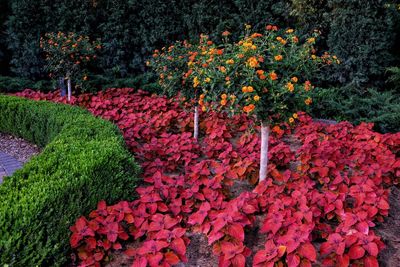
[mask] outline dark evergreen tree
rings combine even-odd
[[[7,0],[0,0],[0,11],[1,9],[0,16],[0,75],[8,74],[9,62],[9,51],[7,51],[6,37],[5,28],[5,22],[9,15],[9,11],[8,2]]]

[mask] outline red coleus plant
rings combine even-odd
[[[381,134],[373,132],[370,124],[355,126],[345,122],[335,125],[316,123],[304,115],[299,116],[299,124],[288,139],[289,132],[272,132],[270,138],[270,152],[269,177],[251,191],[239,193],[232,191],[239,180],[253,182],[258,180],[259,157],[259,139],[257,133],[250,131],[253,121],[244,115],[229,117],[219,112],[201,113],[200,131],[205,133],[204,139],[195,144],[190,137],[192,120],[190,115],[181,108],[179,101],[125,88],[74,97],[70,103],[86,108],[95,115],[113,121],[121,130],[128,146],[142,167],[144,184],[136,189],[139,198],[131,202],[123,201],[109,206],[103,201],[99,202],[97,209],[91,212],[87,218],[81,216],[71,228],[72,234],[69,240],[79,266],[97,266],[110,260],[109,255],[116,250],[123,250],[131,260],[132,266],[171,266],[187,260],[185,256],[189,242],[188,232],[199,232],[206,236],[214,254],[219,257],[218,266],[243,266],[252,258],[253,266],[309,266],[319,260],[325,266],[378,266],[377,257],[384,244],[373,231],[376,221],[382,221],[389,209],[387,185],[398,184],[400,175],[400,134]],[[260,236],[265,238],[263,248],[251,252],[252,247],[246,247],[246,230],[254,226],[257,221]],[[17,95],[35,99],[66,103],[66,99],[55,92],[46,94],[27,90]]]

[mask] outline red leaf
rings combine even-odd
[[[92,250],[96,248],[97,244],[97,242],[95,238],[94,237],[90,237],[85,240],[85,241],[89,250]]]
[[[220,230],[226,226],[227,222],[225,219],[226,218],[219,217],[221,218],[217,218],[212,224],[213,224],[213,231],[215,232]]]
[[[136,254],[136,249],[132,248],[128,248],[128,249],[124,251],[124,254],[128,256],[129,257],[134,257],[137,253]]]
[[[371,242],[369,243],[365,246],[364,247],[371,256],[376,257],[378,255],[379,251],[377,244],[375,242]]]
[[[245,265],[245,259],[244,255],[240,254],[236,255],[231,261],[232,261],[232,266],[239,267],[244,267]]]
[[[363,257],[365,253],[365,251],[361,246],[355,245],[356,246],[352,246],[349,251],[348,256],[349,254],[350,259],[359,259]]]
[[[210,245],[216,241],[220,239],[224,236],[224,233],[220,232],[216,232],[212,231],[208,236],[208,244]]]
[[[314,246],[310,243],[305,243],[301,245],[299,250],[299,254],[304,257],[308,259],[313,262],[316,261],[316,252]]]
[[[334,248],[329,242],[324,242],[326,243],[322,243],[320,247],[320,252],[322,255],[326,255],[331,253],[332,252]]]
[[[98,252],[93,255],[94,259],[94,260],[98,262],[102,260],[104,256],[104,253],[102,252]]]
[[[165,254],[165,259],[169,264],[174,265],[180,262],[179,257],[175,254],[172,252],[168,252],[166,253]]]
[[[244,241],[244,231],[242,226],[238,224],[231,224],[233,225],[228,225],[227,229],[227,233],[231,236],[241,241]]]
[[[360,232],[366,235],[368,235],[369,230],[369,226],[367,222],[363,221],[365,222],[361,222],[356,225],[356,229]]]
[[[263,225],[260,231],[262,233],[266,233],[270,231],[275,235],[278,232],[282,225],[282,222],[274,222],[270,220],[266,220]]]
[[[78,233],[73,233],[70,239],[70,244],[72,248],[76,248],[79,244],[79,243],[82,239],[82,236]]]
[[[147,263],[148,263],[147,259],[144,257],[140,257],[136,258],[131,267],[147,267]]]
[[[210,204],[207,202],[203,202],[198,212],[195,213],[190,216],[189,217],[188,223],[192,225],[198,224],[202,224],[208,213],[208,212],[211,208]]]
[[[173,218],[169,215],[166,215],[164,219],[165,229],[170,229],[175,226],[175,225],[179,223],[179,220],[177,218]]]
[[[348,255],[343,255],[345,256],[337,256],[337,262],[338,266],[343,267],[345,267],[349,266],[350,262],[350,259]]]
[[[157,253],[153,255],[154,254],[149,254],[147,255],[148,263],[151,267],[156,267],[160,266],[160,263],[163,258],[163,254],[159,252]]]
[[[302,259],[300,263],[300,267],[312,267],[312,265],[310,261],[306,259]]]
[[[296,267],[300,265],[300,257],[298,255],[294,254],[289,254],[288,256],[287,254],[287,258],[286,261],[288,265],[288,267]]]
[[[122,246],[120,243],[117,243],[113,244],[113,249],[118,250],[119,250],[123,247]]]
[[[378,261],[375,257],[371,256],[369,256],[364,259],[364,267],[379,267],[379,265]]]
[[[253,259],[253,265],[258,265],[264,263],[267,259],[267,255],[265,251],[266,250],[258,250]]]
[[[118,227],[119,227],[117,222],[113,222],[113,223],[108,224],[107,229],[107,239],[111,242],[115,242],[117,240],[118,234]]]
[[[252,205],[244,205],[242,209],[244,213],[248,214],[252,214],[256,212],[257,211],[256,207],[255,207]]]
[[[387,201],[382,198],[381,198],[378,204],[378,208],[383,210],[387,210],[389,209],[389,205]]]
[[[182,238],[177,238],[172,241],[170,247],[179,255],[185,255],[186,253],[186,246]]]

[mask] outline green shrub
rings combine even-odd
[[[5,76],[0,76],[0,93],[13,93],[21,91],[27,88],[38,90],[45,92],[51,91],[54,87],[52,82],[47,80],[40,80],[35,82],[26,78],[13,77]]]
[[[110,88],[120,88],[129,87],[137,89],[141,89],[153,93],[161,93],[161,89],[157,82],[156,76],[151,72],[145,72],[147,73],[130,76],[123,78],[117,78],[104,75],[98,75],[90,74],[89,79],[83,88],[81,88],[81,92],[86,92],[93,93]],[[54,90],[55,86],[55,82],[48,80],[39,80],[35,82],[27,78],[23,78],[4,76],[0,76],[0,93],[13,93],[22,91],[27,88],[47,92]]]
[[[387,83],[395,90],[400,94],[400,67],[391,67],[387,69],[388,74],[389,72],[389,78],[388,76]]]
[[[142,89],[149,92],[154,93],[161,93],[161,89],[157,82],[157,78],[154,73],[150,72],[146,72],[146,73],[133,76],[128,76],[124,78],[111,77],[104,75],[89,75],[89,80],[88,80],[85,92],[95,92],[106,89],[111,88],[126,88],[126,87],[138,89]]]
[[[6,93],[11,92],[17,92],[23,90],[23,88],[27,88],[31,82],[29,79],[24,78],[20,78],[4,76],[0,76],[0,92]]]
[[[11,177],[6,177],[0,187],[0,265],[21,266],[61,266],[67,262],[69,253],[69,228],[79,216],[86,215],[95,207],[99,200],[105,199],[109,204],[121,199],[132,199],[139,168],[126,148],[124,141],[117,127],[108,122],[93,116],[88,112],[79,108],[65,105],[39,101],[40,102],[9,96],[0,96],[0,131],[10,133],[24,138],[44,148],[38,156],[34,157]]]
[[[396,34],[395,28],[397,23],[396,17],[397,15],[392,8],[388,8],[387,5],[390,1],[386,0],[375,0],[371,1],[359,0],[327,0],[330,11],[327,15],[327,23],[329,26],[329,33],[327,37],[327,44],[332,52],[342,59],[342,64],[338,67],[336,71],[329,76],[330,80],[334,82],[339,80],[343,84],[353,83],[361,87],[366,84],[379,80],[382,81],[383,75],[386,67],[390,66],[394,59],[391,53],[394,49]]]
[[[400,94],[392,91],[382,92],[374,88],[369,88],[362,92],[357,88],[346,86],[348,87],[321,89],[315,90],[313,98],[315,104],[311,105],[312,110],[311,112],[312,116],[319,118],[341,120],[347,120],[357,124],[361,122],[371,122],[375,123],[375,130],[382,132],[396,132],[400,131]]]

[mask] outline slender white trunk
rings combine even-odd
[[[60,90],[60,94],[62,97],[66,95],[65,79],[63,76],[60,76],[58,80],[58,87]]]
[[[196,105],[194,109],[194,132],[193,137],[196,139],[198,139],[199,123],[199,119],[198,106]]]
[[[67,84],[68,90],[67,88],[68,92],[68,96],[67,97],[69,103],[71,99],[71,93],[72,95],[71,88],[71,79],[69,76],[67,79]]]
[[[268,157],[268,150],[269,132],[270,130],[268,125],[267,125],[262,122],[261,125],[261,144],[260,161],[259,180],[260,182],[266,179],[267,175]]]

